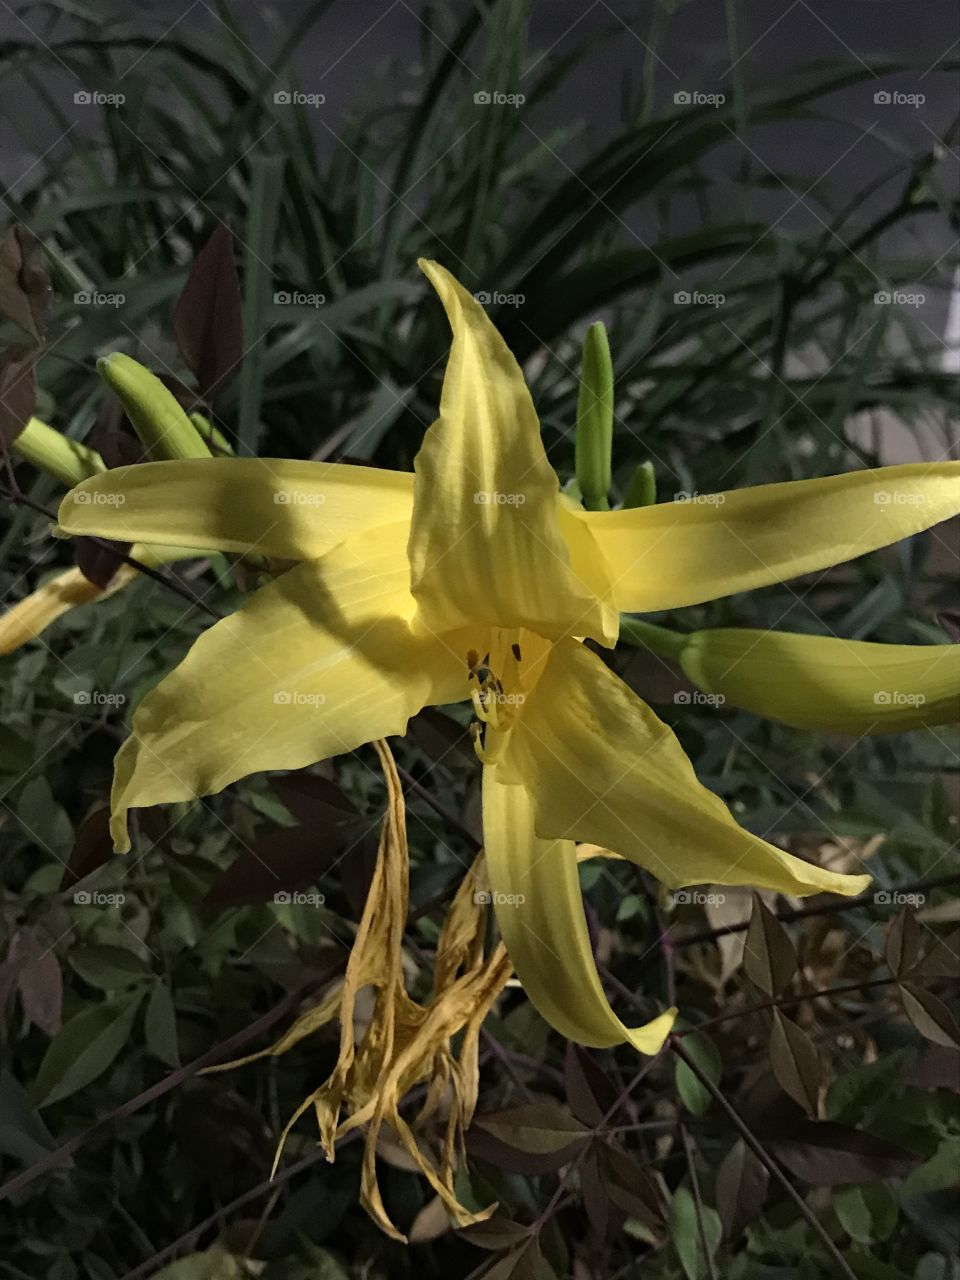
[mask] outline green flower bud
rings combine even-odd
[[[654,505],[656,501],[656,480],[652,462],[648,460],[638,464],[625,496],[623,504],[624,509],[629,509]]]
[[[105,470],[105,465],[99,454],[85,445],[64,435],[36,417],[32,417],[12,442],[13,449],[23,458],[41,470],[55,477],[68,487],[72,487],[84,480]]]
[[[121,353],[114,353],[97,361],[98,372],[119,398],[137,434],[153,461],[211,457],[210,450],[174,396],[155,375],[136,361]]]
[[[609,508],[608,494],[610,489],[614,396],[613,369],[605,327],[602,322],[595,322],[587,331],[584,341],[578,402],[576,441],[576,476],[587,510],[604,510]]]

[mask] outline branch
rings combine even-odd
[[[724,1110],[745,1143],[781,1185],[796,1205],[806,1222],[822,1242],[836,1265],[837,1274],[851,1280],[858,1280],[824,1227],[778,1164],[763,1147],[737,1111],[713,1082],[701,1069],[675,1036],[671,1036],[668,1042],[672,1050],[683,1062],[720,1107]]]
[[[136,569],[139,573],[172,591],[193,605],[200,608],[216,621],[221,620],[222,615],[186,586],[119,548],[118,544],[108,539],[90,536],[90,541],[103,548],[110,550],[118,559]],[[1,490],[0,494],[15,505],[22,505],[44,516],[56,525],[57,521],[56,514],[30,498],[19,488],[8,490]]]
[[[833,899],[827,903],[789,909],[775,913],[778,920],[787,923],[800,919],[841,912],[874,903],[878,890],[872,888],[857,896],[849,898]],[[741,922],[700,931],[671,940],[675,949],[710,941],[722,936],[747,931],[750,924],[749,919]],[[954,873],[930,879],[916,881],[889,891],[903,894],[927,891],[960,883],[960,873]]]

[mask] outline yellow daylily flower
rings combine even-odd
[[[743,884],[792,894],[859,893],[870,877],[832,873],[787,853],[739,827],[723,801],[702,787],[671,730],[581,642],[616,643],[620,610],[658,610],[696,603],[819,569],[888,544],[960,511],[960,464],[910,465],[721,494],[713,502],[585,512],[561,494],[521,370],[482,308],[441,266],[422,263],[447,312],[453,335],[438,419],[426,433],[412,478],[369,468],[262,460],[207,459],[142,466],[133,476],[106,475],[87,481],[64,501],[59,518],[67,531],[229,549],[252,545],[300,562],[199,638],[179,667],[142,701],[116,763],[112,823],[117,848],[128,849],[127,809],[210,794],[256,770],[295,768],[405,730],[409,717],[424,706],[471,698],[477,714],[476,743],[483,767],[484,844],[499,924],[519,979],[539,1009],[566,1036],[597,1047],[628,1041],[644,1054],[659,1052],[676,1014],[670,1009],[642,1027],[624,1026],[605,998],[593,960],[576,872],[578,840],[621,855],[674,887],[698,883]],[[123,493],[122,507],[82,495]]]

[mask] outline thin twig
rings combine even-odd
[[[692,1148],[689,1135],[685,1125],[681,1120],[678,1127],[689,1173],[699,1236],[710,1280],[718,1280],[713,1256],[708,1244],[703,1214],[703,1203],[699,1180],[695,1167]]]
[[[872,888],[857,896],[778,912],[775,917],[780,921],[786,923],[800,919],[838,913],[874,903],[879,890]],[[674,948],[680,948],[714,940],[719,937],[747,931],[751,922],[747,920],[686,935],[671,940]],[[889,893],[906,894],[928,891],[960,883],[960,872],[930,879],[917,881],[890,889]]]
[[[858,1280],[822,1224],[776,1161],[768,1153],[736,1110],[716,1085],[702,1070],[690,1054],[685,1050],[677,1037],[671,1036],[668,1042],[670,1047],[726,1113],[742,1138],[768,1171],[781,1185],[796,1205],[806,1222],[824,1245],[838,1269],[838,1274],[849,1280]]]
[[[134,568],[143,575],[177,594],[192,605],[201,609],[216,621],[221,620],[222,615],[185,585],[171,578],[127,552],[123,551],[116,542],[89,534],[89,540],[99,546],[109,550],[120,560]],[[18,488],[13,490],[0,490],[0,495],[15,505],[22,505],[44,516],[56,524],[57,514],[33,500]]]

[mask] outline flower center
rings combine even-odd
[[[471,695],[476,717],[471,727],[474,749],[483,764],[492,764],[501,754],[508,732],[519,714],[526,699],[533,690],[550,643],[530,632],[517,630],[495,630],[490,638],[488,651],[482,654],[477,648],[469,650],[466,657],[471,686]]]

